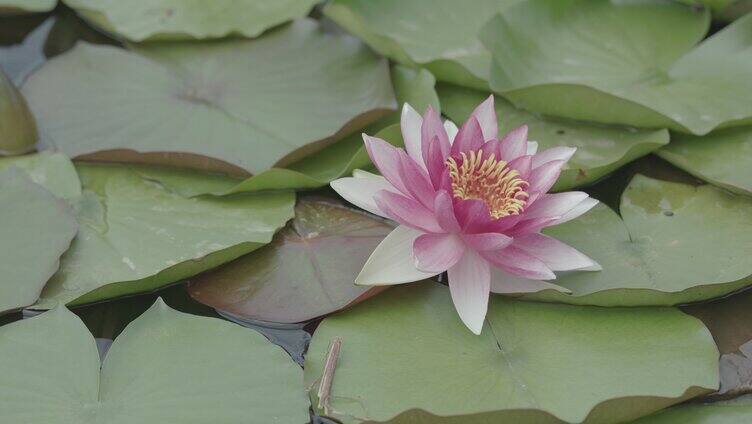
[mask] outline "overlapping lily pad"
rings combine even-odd
[[[483,29],[481,39],[493,55],[491,87],[523,108],[557,116],[601,122],[660,128],[667,127],[684,132],[704,134],[715,128],[739,125],[752,121],[752,105],[745,94],[752,91],[752,46],[747,35],[752,28],[752,15],[742,18],[695,46],[707,33],[710,15],[706,9],[687,6],[674,2],[626,2],[575,0],[532,0],[507,8]]]
[[[631,161],[649,153],[667,144],[669,140],[668,130],[638,130],[624,127],[606,126],[549,117],[545,117],[516,108],[497,95],[494,102],[499,122],[499,131],[504,133],[524,124],[529,126],[529,138],[539,143],[539,150],[557,146],[566,146],[577,147],[577,152],[568,163],[555,187],[558,191],[593,182]],[[451,119],[458,123],[466,120],[477,104],[483,101],[487,94],[477,91],[449,85],[440,85],[438,89],[444,113]]]
[[[736,193],[752,195],[752,127],[742,127],[718,131],[704,136],[695,136],[679,134],[672,134],[671,144],[659,150],[657,154],[674,165],[699,178]]]
[[[33,12],[46,12],[54,9],[57,3],[57,0],[0,0],[0,15],[7,14],[17,14]]]
[[[242,174],[257,174],[272,167],[291,163],[364,126],[396,106],[385,60],[377,58],[366,47],[347,35],[326,34],[313,20],[300,20],[255,40],[235,40],[199,43],[161,43],[137,47],[137,53],[114,48],[80,43],[69,52],[51,60],[26,81],[23,90],[36,117],[41,131],[51,144],[70,156],[110,161],[156,163]]]
[[[0,268],[3,274],[0,284],[0,312],[17,309],[34,304],[48,279],[57,271],[60,257],[68,248],[78,228],[73,210],[64,201],[57,198],[46,189],[30,180],[23,172],[16,169],[11,169],[0,172],[0,253]]]
[[[355,278],[374,249],[394,228],[391,224],[331,201],[310,199],[298,203],[294,220],[276,236],[272,243],[221,268],[192,278],[189,292],[193,298],[217,309],[247,318],[284,323],[303,322],[344,308],[361,301],[381,291],[383,287],[354,286]]]
[[[704,404],[690,404],[678,406],[652,416],[637,421],[633,424],[736,424],[752,422],[752,396],[745,396],[738,398],[727,401]]]
[[[324,14],[363,40],[376,51],[400,63],[416,66],[425,66],[440,80],[478,88],[486,88],[491,56],[478,39],[478,34],[483,25],[498,12],[521,0],[490,0],[474,1],[471,7],[464,3],[451,0],[431,0],[409,1],[391,0],[374,2],[369,0],[334,0],[327,5]]]
[[[0,368],[4,381],[0,391],[0,409],[8,422],[76,424],[101,423],[123,424],[127,423],[160,424],[175,422],[190,424],[247,422],[250,416],[259,422],[282,424],[306,422],[309,409],[301,386],[302,372],[280,348],[272,345],[261,335],[221,320],[194,316],[172,310],[160,301],[129,325],[112,345],[100,369],[100,359],[95,342],[88,330],[76,316],[61,306],[39,316],[0,327]]]
[[[81,193],[81,185],[76,171],[72,163],[66,156],[59,153],[43,152],[35,154],[5,158],[0,158],[0,171],[14,167],[22,171],[34,182],[42,186],[58,197],[71,201],[77,200]]]
[[[77,207],[80,230],[69,251],[63,256],[60,271],[49,281],[36,308],[50,308],[55,302],[79,304],[152,290],[228,262],[271,241],[273,233],[293,216],[294,194],[287,192],[252,195],[239,195],[222,198],[185,198],[155,182],[145,179],[126,167],[110,165],[78,165],[84,190]],[[200,181],[201,173],[192,177]]]
[[[562,275],[554,282],[572,291],[569,295],[551,289],[527,296],[532,299],[580,304],[611,306],[664,305],[685,303],[718,297],[752,284],[752,262],[749,255],[752,250],[752,198],[733,194],[709,185],[694,186],[681,183],[663,181],[637,175],[632,180],[622,196],[620,210],[621,218],[607,206],[600,205],[581,217],[562,225],[551,227],[547,233],[575,247],[599,262],[604,270],[597,272],[578,272]]]
[[[317,0],[276,0],[271,2],[257,1],[213,0],[130,0],[125,2],[118,0],[62,0],[65,4],[76,10],[78,14],[96,26],[108,32],[133,41],[199,39],[224,37],[230,35],[257,36],[267,29],[293,19],[306,16]]]
[[[14,155],[26,153],[34,149],[37,139],[37,132],[34,118],[29,110],[25,100],[5,74],[0,68],[0,155]]]
[[[499,296],[492,297],[485,326],[479,337],[468,332],[456,315],[447,288],[432,282],[422,282],[394,288],[350,310],[324,320],[315,333],[307,356],[305,377],[315,410],[346,423],[375,422],[410,423],[533,423],[626,422],[716,387],[718,383],[717,350],[709,333],[699,321],[672,308],[645,308],[638,311],[624,308],[597,308],[512,301]],[[334,338],[341,339],[341,351],[330,386],[321,386],[327,347]]]

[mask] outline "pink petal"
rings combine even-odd
[[[566,162],[573,156],[577,149],[572,147],[555,147],[543,151],[534,155],[533,162],[533,168],[537,168],[545,163],[553,161],[562,161]]]
[[[493,139],[485,142],[482,147],[483,155],[483,159],[490,157],[492,153],[495,159],[500,160],[501,156],[501,144],[497,139]]]
[[[551,188],[558,178],[565,162],[560,160],[551,161],[544,164],[537,168],[533,169],[528,180],[530,184],[528,188],[528,193],[546,193]]]
[[[424,206],[432,211],[435,195],[435,190],[425,170],[419,167],[411,157],[403,151],[399,151],[400,157],[400,174],[402,181],[409,182],[406,187],[410,195],[417,200]]]
[[[531,204],[524,209],[524,219],[529,219],[545,217],[561,217],[589,197],[587,193],[574,191],[576,192],[550,193],[546,193],[541,195]]]
[[[423,118],[423,122],[421,128],[421,138],[422,142],[421,146],[424,162],[428,162],[429,145],[435,136],[439,139],[442,155],[444,158],[448,157],[451,145],[450,147],[447,135],[439,115],[435,112],[433,108],[429,106]]]
[[[402,110],[400,123],[405,149],[410,156],[419,166],[424,167],[422,152],[421,129],[423,120],[419,113],[412,108],[409,104],[404,103]]]
[[[360,273],[355,280],[355,285],[386,285],[399,284],[423,280],[433,276],[438,273],[427,273],[416,269],[412,252],[414,240],[424,233],[406,226],[400,225],[387,235],[376,248],[364,265]]]
[[[379,216],[386,217],[385,213],[379,209],[373,197],[381,190],[391,191],[395,190],[391,184],[384,178],[380,176],[374,176],[366,178],[357,178],[353,177],[341,178],[333,181],[329,184],[338,194],[346,200],[354,205]]]
[[[416,262],[416,268],[424,272],[442,272],[448,269],[454,265],[459,261],[466,249],[464,244],[459,236],[454,234],[425,234],[418,237],[413,244],[413,254]]]
[[[505,272],[498,268],[491,269],[491,279],[490,290],[492,293],[505,294],[516,294],[533,293],[545,290],[553,290],[565,293],[571,293],[571,291],[561,286],[540,280],[534,280],[522,278]]]
[[[523,180],[527,180],[529,178],[532,168],[532,156],[528,155],[523,155],[514,160],[508,163],[508,167],[515,170],[519,172],[520,176]]]
[[[434,137],[431,141],[429,145],[428,155],[426,161],[426,167],[427,167],[431,182],[436,189],[440,186],[442,175],[447,168],[446,165],[446,157],[445,157],[441,147],[441,143],[437,137]]]
[[[459,157],[461,152],[465,152],[476,151],[482,147],[484,143],[483,134],[479,123],[476,118],[471,116],[462,126],[457,134],[451,147],[451,156]]]
[[[510,245],[514,241],[511,237],[498,233],[480,233],[476,234],[464,234],[463,239],[467,245],[469,247],[477,251],[493,251],[502,249]]]
[[[488,98],[475,108],[475,110],[471,113],[470,118],[475,118],[479,122],[484,141],[498,138],[498,124],[496,112],[494,106],[494,96],[490,95]]]
[[[387,142],[381,139],[362,134],[366,149],[372,162],[384,177],[398,190],[403,193],[410,194],[402,180],[400,173],[400,159],[399,150]]]
[[[385,215],[401,224],[426,232],[433,233],[443,233],[444,231],[438,223],[433,213],[427,209],[417,201],[397,193],[382,190],[375,195],[374,199],[377,206]]]
[[[481,200],[475,199],[455,199],[454,203],[455,207],[455,214],[460,225],[465,233],[473,233],[482,232],[493,221],[491,217],[486,203]]]
[[[527,139],[528,127],[524,125],[509,132],[501,141],[501,158],[506,161],[509,162],[521,156],[525,155],[527,148]]]
[[[475,334],[480,335],[487,311],[490,287],[490,268],[488,263],[474,251],[468,249],[459,262],[448,270],[448,283],[452,299],[461,321]]]
[[[455,216],[452,196],[445,190],[438,191],[434,201],[434,213],[440,226],[447,232],[452,233],[460,232],[460,226]]]
[[[511,274],[526,278],[540,280],[551,280],[556,278],[555,274],[540,260],[518,248],[513,245],[501,250],[492,252],[481,252],[482,256],[492,264]]]
[[[518,248],[539,259],[550,269],[554,271],[568,271],[581,269],[596,270],[601,268],[595,261],[568,245],[558,240],[539,233],[532,233],[514,239],[513,246]]]
[[[538,232],[544,227],[552,225],[559,217],[542,217],[540,218],[536,218],[524,220],[519,222],[510,229],[504,232],[513,237],[518,237],[525,234]]]
[[[600,202],[594,198],[588,197],[576,206],[562,216],[558,219],[548,225],[557,225],[569,221],[578,217],[587,212],[594,207]]]

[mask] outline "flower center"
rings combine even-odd
[[[496,219],[511,215],[519,214],[523,209],[529,196],[525,190],[529,183],[521,178],[518,171],[509,168],[506,161],[497,160],[493,153],[483,161],[483,150],[473,151],[468,154],[462,152],[460,163],[451,156],[446,160],[454,196],[461,199],[476,199],[484,201],[488,206],[491,216]]]

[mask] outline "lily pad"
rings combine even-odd
[[[153,290],[194,275],[230,261],[271,241],[274,232],[293,216],[294,193],[286,192],[252,195],[239,195],[222,198],[207,197],[185,198],[127,168],[113,165],[78,165],[84,191],[77,206],[80,228],[78,236],[63,258],[59,272],[50,280],[34,308],[47,309],[57,302],[76,305]],[[196,174],[194,178],[199,182],[202,175]]]
[[[547,233],[575,247],[595,260],[602,266],[603,271],[562,275],[553,282],[571,290],[571,295],[551,290],[528,295],[528,299],[606,306],[669,305],[716,298],[752,284],[752,262],[749,256],[752,248],[752,198],[732,194],[710,185],[695,186],[652,179],[638,174],[631,180],[622,197],[620,211],[621,217],[605,205],[599,205],[586,214],[572,221],[550,228]]]
[[[363,40],[379,53],[405,65],[426,67],[440,80],[482,89],[487,88],[488,72],[490,65],[490,54],[479,41],[478,34],[483,25],[496,13],[521,0],[488,0],[474,1],[471,7],[464,3],[451,0],[423,0],[406,2],[398,0],[384,0],[376,2],[368,0],[335,0],[328,3],[324,10],[325,15]]]
[[[0,15],[7,14],[17,14],[52,11],[57,4],[57,0],[0,0]]]
[[[718,383],[717,350],[710,334],[701,322],[673,308],[602,308],[522,302],[495,296],[490,301],[485,327],[479,337],[468,332],[456,315],[447,288],[432,282],[423,282],[393,288],[381,295],[343,313],[325,319],[314,334],[305,365],[305,378],[315,411],[346,423],[497,423],[624,422],[650,413],[716,387]],[[329,342],[335,338],[341,339],[340,359],[335,368],[331,386],[321,384]]]
[[[283,323],[303,322],[351,306],[381,291],[385,287],[367,287],[354,285],[355,279],[373,250],[394,228],[390,223],[327,200],[305,200],[298,203],[294,219],[277,235],[272,243],[221,268],[200,275],[190,280],[189,292],[193,298],[216,309],[246,318]]]
[[[752,50],[748,35],[752,28],[752,15],[740,19],[697,45],[708,32],[710,15],[706,9],[686,6],[675,2],[627,2],[576,0],[531,0],[506,9],[484,27],[481,38],[493,55],[490,87],[522,108],[556,116],[601,122],[672,129],[702,135],[716,128],[752,123],[752,105],[745,94],[752,91]]]
[[[62,0],[66,5],[74,9],[77,13],[97,27],[105,31],[130,40],[139,42],[149,40],[175,40],[217,38],[233,35],[256,37],[267,29],[293,19],[305,17],[318,0],[277,0],[272,2],[224,0],[132,0],[125,2],[118,0]]]
[[[649,417],[637,421],[632,424],[738,424],[752,421],[752,396],[744,396],[739,398],[727,401],[704,404],[693,404],[681,405]]]
[[[742,127],[717,131],[704,136],[695,136],[679,134],[673,134],[671,138],[671,144],[655,153],[674,165],[699,178],[736,193],[752,195],[752,127]]]
[[[5,419],[11,422],[77,424],[100,423],[123,424],[128,423],[159,424],[174,422],[190,424],[247,422],[249,417],[264,423],[301,423],[308,419],[308,406],[301,386],[302,372],[281,349],[271,344],[261,335],[222,320],[194,316],[172,310],[160,300],[127,327],[111,346],[102,365],[94,338],[76,316],[61,306],[39,316],[0,327],[0,353],[3,358],[0,368],[4,383],[0,389],[0,408]]]
[[[499,132],[504,133],[522,125],[529,125],[529,138],[538,142],[540,150],[557,146],[577,147],[577,151],[563,171],[554,189],[563,190],[593,182],[624,165],[669,143],[669,134],[667,130],[639,130],[631,128],[600,125],[542,116],[516,108],[501,97],[495,96],[494,103],[499,122]],[[486,93],[449,85],[440,85],[438,89],[444,113],[455,122],[464,122],[470,115],[476,106],[487,97]]]
[[[5,158],[0,158],[0,171],[14,167],[22,171],[34,182],[42,186],[58,197],[71,201],[77,200],[81,194],[81,185],[76,170],[70,160],[64,155],[59,153],[45,152],[35,154]]]
[[[0,68],[0,155],[14,155],[26,153],[33,150],[37,141],[37,132],[34,118],[29,109],[25,100],[5,74]]]
[[[16,168],[0,172],[0,260],[0,269],[3,273],[3,277],[0,281],[0,312],[18,309],[33,304],[38,298],[45,284],[58,269],[60,256],[67,250],[78,229],[73,210],[63,201],[57,198],[43,187],[33,182]]]
[[[46,140],[66,155],[83,159],[174,165],[208,171],[218,171],[242,175],[257,174],[274,166],[283,166],[314,152],[376,119],[396,107],[386,61],[378,58],[350,36],[326,34],[313,20],[301,20],[277,30],[259,39],[196,43],[161,43],[135,47],[136,53],[117,48],[80,43],[69,52],[51,60],[29,77],[23,89]]]

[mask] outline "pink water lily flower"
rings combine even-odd
[[[439,115],[430,107],[422,117],[407,103],[402,110],[401,127],[405,148],[396,148],[383,140],[363,134],[368,154],[382,176],[356,170],[353,177],[335,180],[330,185],[346,200],[370,212],[397,221],[400,225],[382,241],[364,266],[355,283],[361,285],[388,285],[422,280],[446,271],[452,300],[461,319],[471,331],[480,335],[487,309],[489,292],[514,293],[552,289],[567,290],[545,281],[556,279],[555,271],[600,270],[598,263],[575,249],[553,238],[540,233],[541,229],[573,219],[591,209],[598,202],[583,192],[548,193],[560,174],[562,167],[575,152],[575,148],[557,147],[537,153],[537,143],[527,141],[527,126],[516,128],[499,140],[497,119],[492,96],[478,106],[459,130],[451,121],[442,122]]]

